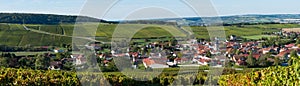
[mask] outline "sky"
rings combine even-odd
[[[0,0],[0,13],[37,13],[50,14],[73,15],[82,15],[89,16],[111,20],[118,20],[128,18],[128,19],[133,18],[131,19],[138,18],[147,18],[176,17],[180,16],[181,17],[193,17],[198,16],[193,9],[191,9],[189,5],[182,3],[182,0],[121,0],[112,6],[111,6],[109,10],[105,10],[106,14],[101,16],[93,14],[86,13],[81,10],[95,11],[99,11],[96,9],[100,9],[100,11],[103,11],[102,6],[107,5],[107,0],[97,0],[99,1],[93,0]],[[216,13],[220,16],[234,15],[253,14],[300,14],[300,9],[299,0],[211,0],[211,4],[214,8]],[[93,3],[87,3],[91,1]],[[207,9],[204,6],[203,9]],[[204,3],[199,3],[200,5]]]

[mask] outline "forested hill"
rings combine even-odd
[[[84,16],[72,16],[62,15],[44,14],[34,14],[16,13],[0,13],[0,23],[15,23],[24,24],[22,23],[29,24],[57,24],[62,22],[63,23],[75,23],[76,21],[83,22],[104,22],[111,23],[111,22],[95,18],[88,17]],[[78,20],[77,19],[78,17]]]

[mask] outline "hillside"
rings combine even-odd
[[[110,23],[114,23],[116,22],[107,21],[95,18],[83,16],[79,16],[63,15],[44,14],[34,14],[16,13],[0,13],[0,23],[10,23],[27,24],[51,24],[68,23],[75,23],[76,21],[79,22],[101,22]]]

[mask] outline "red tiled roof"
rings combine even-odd
[[[189,59],[185,58],[177,58],[174,60],[179,61],[187,61]]]
[[[252,57],[257,59],[262,55],[257,53],[256,54],[252,54]],[[248,57],[250,55],[248,54],[243,54],[244,57]]]
[[[289,48],[294,46],[296,44],[293,43],[291,44],[285,45],[285,47],[289,47]]]
[[[167,64],[165,63],[167,59],[165,58],[161,58],[153,59],[155,58],[149,59],[151,58],[147,58],[143,59],[143,62],[148,66],[154,64]]]
[[[282,57],[287,53],[291,52],[291,50],[286,50],[284,51],[283,51],[278,54],[277,55],[277,56]]]
[[[262,55],[260,54],[253,54],[252,56],[257,59]]]
[[[143,62],[148,66],[154,64],[155,62],[149,58],[145,58],[147,59],[143,59]]]

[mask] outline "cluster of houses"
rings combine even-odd
[[[157,52],[152,52],[149,55],[141,54],[141,52],[130,52],[121,54],[117,54],[115,51],[111,51],[115,54],[98,54],[97,57],[100,58],[105,58],[104,63],[103,61],[104,66],[111,61],[112,61],[112,57],[120,57],[118,58],[124,57],[128,57],[131,61],[133,68],[137,68],[137,66],[139,63],[146,67],[147,68],[165,68],[172,67],[185,64],[188,65],[192,64],[203,65],[207,65],[211,62],[213,61],[220,65],[223,62],[227,59],[235,62],[236,65],[247,65],[246,60],[249,55],[253,55],[251,56],[257,60],[265,54],[270,53],[271,53],[271,56],[278,57],[279,57],[283,60],[289,58],[289,53],[293,50],[295,50],[300,51],[300,48],[296,45],[292,43],[293,44],[288,44],[282,47],[267,47],[263,48],[259,47],[258,46],[260,42],[247,42],[243,43],[235,42],[230,41],[232,42],[224,42],[225,45],[226,43],[226,48],[222,49],[221,50],[222,51],[217,51],[214,49],[216,47],[210,42],[203,42],[195,44],[186,44],[175,46],[175,48],[181,50],[179,51],[174,51],[174,52],[163,49],[159,51],[161,49],[157,48]],[[81,65],[87,62],[83,55],[71,55],[73,56],[71,57],[75,59],[75,64],[77,65]],[[212,59],[211,57],[221,53],[221,52],[225,50],[224,57],[216,58]],[[272,62],[275,60],[272,58],[267,58],[268,61]],[[155,51],[156,47],[152,47],[153,51]],[[156,45],[154,44],[149,44],[154,46]],[[178,56],[180,52],[181,56]],[[251,50],[252,54],[249,53]],[[172,58],[174,59],[169,59]]]
[[[196,40],[193,39],[186,41],[188,43],[184,44],[177,44],[174,46],[169,46],[172,44],[168,43],[160,43],[156,42],[150,43],[139,48],[141,50],[133,52],[133,47],[128,48],[126,53],[119,52],[122,50],[111,50],[111,54],[99,54],[97,53],[98,58],[104,58],[105,63],[106,63],[110,62],[112,57],[122,58],[123,57],[130,59],[131,62],[133,66],[133,68],[137,68],[138,65],[141,64],[147,68],[160,68],[175,67],[179,65],[177,64],[190,64],[203,65],[207,65],[212,61],[218,61],[215,59],[211,59],[211,56],[216,54],[220,54],[221,53],[215,49],[218,49],[218,45],[215,43],[208,42],[204,41],[203,42],[199,42]],[[71,57],[76,59],[75,63],[76,65],[80,65],[86,63],[86,60],[80,55],[74,55]]]
[[[217,37],[213,42],[209,42],[204,40],[200,41],[199,40],[191,39],[184,42],[187,44],[178,44],[171,46],[171,44],[167,42],[160,42],[162,43],[155,42],[139,47],[140,50],[133,52],[133,47],[128,48],[126,52],[121,52],[121,50],[111,50],[111,54],[96,54],[100,58],[104,58],[104,65],[110,62],[113,57],[121,58],[122,57],[128,57],[133,65],[133,68],[137,68],[138,65],[141,64],[147,68],[163,68],[194,64],[195,65],[207,65],[213,62],[217,65],[221,65],[224,61],[229,60],[235,62],[235,65],[247,65],[246,61],[250,54],[251,56],[257,60],[266,54],[271,54],[272,57],[277,57],[283,60],[289,60],[289,54],[292,50],[296,50],[298,55],[300,53],[300,49],[298,44],[293,43],[282,46],[276,46],[264,47],[258,46],[263,42],[261,41],[239,42],[236,36],[233,35],[229,37],[229,41],[220,42]],[[79,65],[84,63],[87,61],[81,56],[74,56],[76,64]],[[267,61],[274,62],[274,58],[269,58],[268,56]],[[291,32],[284,32],[281,34],[288,34]],[[211,58],[217,56],[217,58]]]

